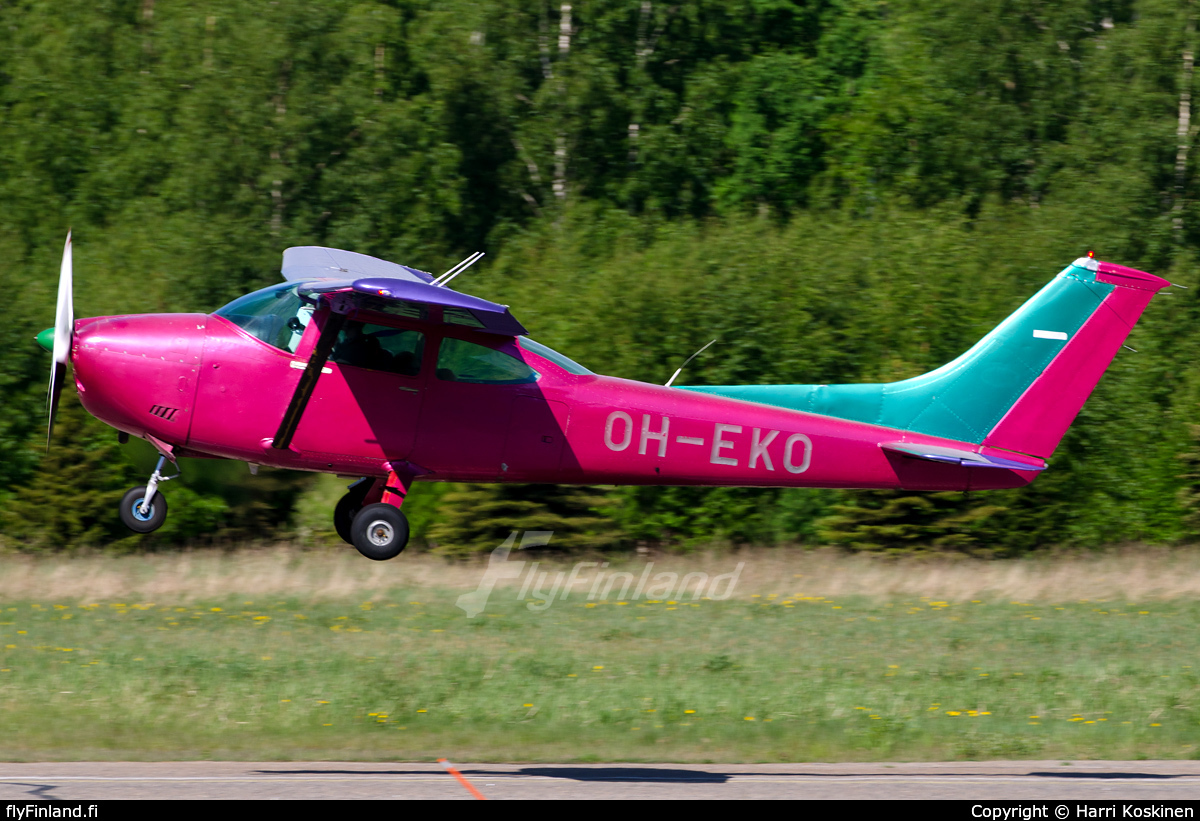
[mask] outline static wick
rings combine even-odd
[[[717,339],[713,339],[708,343],[689,357],[672,376],[665,384],[665,387],[670,387],[686,366],[697,356],[717,341]]]

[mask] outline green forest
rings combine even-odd
[[[76,316],[215,309],[244,292],[278,281],[282,250],[292,245],[331,245],[441,273],[474,250],[488,253],[454,287],[508,304],[536,338],[601,373],[661,383],[698,347],[718,339],[680,378],[688,384],[873,382],[905,378],[936,368],[968,348],[1076,257],[1088,252],[1189,286],[1154,301],[1037,482],[1017,492],[916,494],[856,491],[419,485],[412,498],[415,545],[453,554],[495,547],[512,528],[555,529],[558,547],[838,544],[859,551],[949,550],[1001,556],[1057,546],[1187,542],[1200,538],[1200,275],[1200,111],[1193,117],[1200,5],[1189,0],[440,0],[215,0],[184,5],[144,0],[6,0],[0,3],[0,351],[0,546],[12,550],[141,549],[329,536],[296,523],[329,489],[311,476],[214,463],[191,465],[171,487],[169,524],[150,538],[134,537],[118,523],[117,500],[147,475],[146,455],[85,414],[69,389],[47,452],[45,400],[51,360],[33,338],[52,323],[63,238],[74,231]]]

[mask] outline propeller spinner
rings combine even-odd
[[[72,290],[72,276],[73,264],[71,235],[69,231],[65,244],[60,272],[55,322],[52,340],[46,338],[49,332],[45,331],[38,335],[38,342],[44,346],[52,349],[52,365],[48,396],[49,415],[47,433],[47,449],[48,449],[61,393],[72,343],[74,324]],[[46,344],[52,341],[52,346]]]

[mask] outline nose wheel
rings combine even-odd
[[[409,525],[407,519],[402,512],[391,504],[377,503],[365,506],[355,514],[350,528],[351,534],[351,542],[366,557],[373,560],[381,561],[393,558],[403,551],[409,539]]]
[[[155,493],[148,506],[144,504],[146,500],[146,486],[137,486],[124,493],[120,506],[120,520],[134,532],[145,534],[157,530],[164,522],[167,515],[167,504],[165,496],[160,492]]]

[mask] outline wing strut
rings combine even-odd
[[[318,379],[348,315],[332,311],[328,316],[314,350],[300,379],[271,445],[275,449],[286,450],[289,446],[316,385]]]

